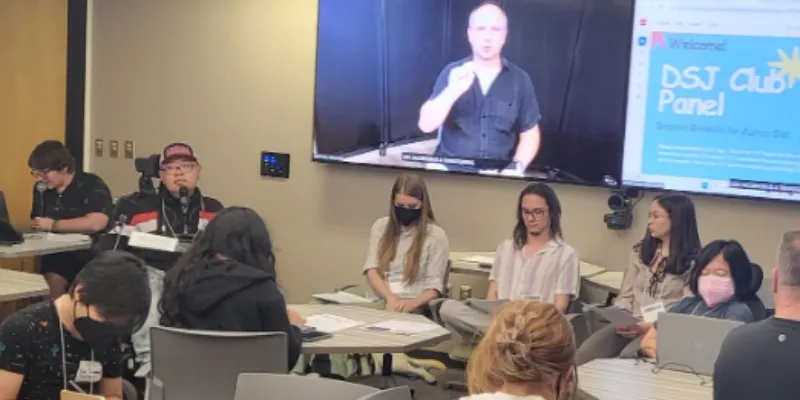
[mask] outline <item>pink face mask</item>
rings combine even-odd
[[[699,277],[698,286],[698,291],[708,307],[714,307],[724,303],[734,297],[735,291],[733,280],[728,277],[722,277],[711,275],[704,275]]]

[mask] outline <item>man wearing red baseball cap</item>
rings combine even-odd
[[[179,142],[166,145],[161,155],[159,177],[161,182],[157,194],[139,199],[127,210],[122,210],[123,204],[119,204],[116,214],[130,216],[124,224],[114,229],[113,233],[137,231],[182,239],[190,239],[204,229],[212,218],[223,209],[223,205],[215,198],[203,196],[197,186],[200,176],[201,166],[193,149],[188,144]],[[159,317],[158,306],[161,296],[165,272],[172,267],[179,257],[180,253],[135,248],[125,248],[144,259],[147,263],[152,295],[151,309],[147,319],[141,329],[132,336],[133,347],[137,355],[137,361],[145,363],[150,361],[149,328],[158,324]],[[127,237],[120,236],[121,247],[127,247]]]

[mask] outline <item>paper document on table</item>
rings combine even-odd
[[[359,304],[372,303],[373,301],[363,297],[357,295],[342,291],[331,293],[320,293],[312,295],[312,297],[326,302],[338,304]]]
[[[168,237],[159,235],[135,231],[131,233],[128,245],[132,247],[142,248],[170,252],[176,252],[178,247],[179,241],[177,238]]]
[[[465,257],[460,260],[462,261],[469,262],[484,265],[492,265],[494,261],[494,258],[490,256],[480,255],[470,255],[472,256]]]
[[[81,234],[73,234],[51,233],[46,233],[45,240],[57,242],[75,243],[84,242],[88,242],[92,239],[87,235]]]
[[[611,323],[615,327],[624,327],[634,325],[640,321],[627,311],[615,306],[603,307],[590,306],[590,309],[596,312]]]
[[[315,328],[318,331],[329,333],[333,333],[354,327],[364,324],[365,322],[353,320],[330,314],[320,314],[309,316],[306,320],[305,325]]]
[[[589,263],[584,262],[580,262],[580,273],[581,277],[587,277],[596,275],[602,273],[606,271],[606,269]]]
[[[388,333],[404,334],[411,335],[430,331],[440,327],[439,325],[427,323],[418,323],[399,320],[389,320],[373,324],[366,327],[368,330],[390,332]]]

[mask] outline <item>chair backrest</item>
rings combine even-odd
[[[155,388],[164,394],[160,397],[166,400],[195,399],[230,399],[234,397],[238,376],[242,373],[288,373],[288,351],[286,334],[282,332],[223,332],[176,329],[156,326],[151,329],[152,368],[151,373]]]
[[[411,390],[406,386],[402,386],[385,390],[375,393],[367,395],[358,399],[359,400],[412,400]]]
[[[337,380],[324,378],[293,375],[286,375],[263,373],[244,373],[239,375],[234,400],[286,400],[309,399],[344,400],[356,400],[378,391],[378,389],[368,386]]]
[[[448,288],[450,276],[452,268],[452,261],[450,260],[449,259],[446,265],[443,277],[442,297],[447,298],[451,295],[450,294]]]
[[[745,303],[751,311],[754,317],[755,321],[759,321],[768,317],[768,314],[765,305],[759,296],[758,293],[761,288],[763,281],[763,271],[759,264],[752,263],[752,279],[751,294],[745,299]]]

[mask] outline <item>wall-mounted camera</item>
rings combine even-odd
[[[608,229],[615,230],[626,230],[631,228],[633,221],[633,210],[636,204],[641,199],[642,195],[641,191],[637,189],[628,188],[626,189],[616,189],[612,191],[607,203],[612,212],[604,215],[603,219]]]

